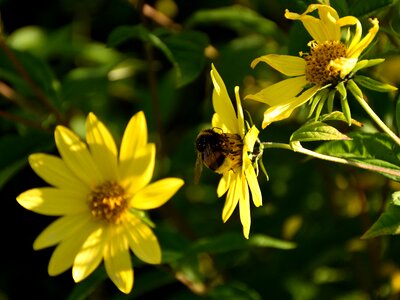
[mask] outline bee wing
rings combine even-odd
[[[202,154],[199,151],[197,154],[196,164],[195,162],[194,179],[194,183],[197,184],[198,184],[200,179],[203,167],[202,157],[201,159]]]

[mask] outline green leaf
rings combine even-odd
[[[5,135],[0,138],[0,149],[2,149],[2,154],[0,157],[0,189],[6,182],[27,164],[27,158],[29,154],[36,152],[50,149],[53,142],[52,136],[46,134],[31,132],[28,134],[23,136],[13,135]]]
[[[332,121],[340,121],[348,123],[347,122],[347,120],[343,112],[337,111],[333,111],[333,112],[320,116],[319,121],[323,122]],[[351,119],[351,124],[360,127],[364,126],[363,125],[362,123],[354,119]]]
[[[297,141],[301,142],[318,141],[341,140],[345,140],[350,138],[340,132],[335,128],[323,122],[317,121],[313,121],[307,123],[294,132],[291,137],[290,140],[291,143]]]
[[[292,249],[296,247],[294,243],[278,239],[265,235],[258,234],[249,236],[251,237],[247,241],[242,234],[238,233],[229,233],[221,235],[202,239],[193,244],[189,248],[188,253],[195,254],[205,252],[212,254],[220,253],[224,253],[236,250],[246,249],[252,247],[269,247],[281,249]]]
[[[397,99],[396,105],[395,118],[397,130],[397,133],[400,133],[400,94]]]
[[[11,54],[15,59],[20,67],[18,69],[12,62],[9,56],[2,50],[0,50],[0,78],[11,84],[18,93],[28,97],[38,97],[38,94],[41,93],[48,98],[50,102],[59,106],[60,102],[59,95],[59,83],[49,66],[44,62],[31,54],[14,50],[10,48]],[[25,70],[23,72],[35,86],[35,91],[30,84],[29,86],[27,79],[21,74],[21,69]]]
[[[246,284],[241,282],[233,282],[231,281],[218,286],[214,288],[209,292],[208,296],[211,299],[216,299],[221,300],[219,299],[240,300],[262,300],[261,295],[257,291]]]
[[[353,69],[350,75],[351,78],[357,71],[358,71],[362,69],[374,66],[381,63],[385,61],[385,59],[380,58],[378,59],[374,59],[362,60],[358,61],[356,65]]]
[[[392,235],[400,233],[400,206],[393,203],[390,203],[385,210],[367,232],[361,237],[365,239],[372,238],[383,235]]]
[[[178,87],[182,86],[191,82],[196,79],[203,69],[205,62],[204,50],[209,42],[207,36],[201,32],[191,31],[184,31],[177,33],[162,31],[157,32],[159,33],[151,32],[139,24],[138,26],[121,26],[116,28],[109,36],[107,44],[111,47],[115,47],[131,39],[136,38],[149,43],[161,51],[171,63],[175,69],[177,82]]]
[[[208,37],[204,33],[193,31],[184,31],[179,33],[166,36],[165,38],[161,37],[161,38],[171,52],[173,56],[177,70],[177,81],[178,87],[185,85],[196,79],[203,70],[206,60],[204,53],[205,49],[209,43]]]
[[[334,141],[327,142],[320,146],[316,151],[323,154],[339,157],[351,160],[356,162],[360,162],[368,164],[372,166],[386,168],[393,171],[392,174],[376,171],[393,180],[400,181],[400,168],[400,147],[389,137],[385,134],[381,133],[355,133],[353,134],[349,134],[350,140]]]
[[[388,92],[397,90],[397,88],[389,84],[380,82],[366,76],[359,75],[355,75],[357,76],[354,76],[354,81],[364,87],[368,89],[380,92]]]
[[[248,32],[249,31],[259,33],[266,36],[276,35],[278,31],[275,23],[263,17],[252,10],[242,6],[233,6],[229,7],[225,7],[214,9],[199,10],[186,20],[186,27],[193,27],[201,25],[212,26],[219,24],[228,28],[231,28],[235,30]]]
[[[377,11],[394,4],[397,1],[393,0],[376,0],[372,1],[356,0],[358,1],[353,1],[351,5],[349,11],[350,9],[351,14],[357,17],[368,16]]]

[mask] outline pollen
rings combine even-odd
[[[127,209],[128,205],[128,202],[126,198],[125,190],[117,183],[113,181],[107,181],[92,189],[91,193],[90,193],[88,198],[89,202],[89,207],[92,215],[97,219],[102,220],[108,223],[115,224],[119,223],[123,214]]]
[[[313,42],[309,44],[311,48],[311,54],[302,54],[306,62],[306,68],[305,73],[307,81],[316,85],[323,86],[330,83],[335,84],[339,81],[341,69],[337,67],[337,65],[330,63],[338,59],[346,58],[346,45],[339,41],[327,41],[321,44]]]

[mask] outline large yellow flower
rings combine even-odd
[[[227,221],[239,203],[240,218],[243,228],[243,234],[247,239],[249,236],[251,222],[250,205],[250,191],[254,205],[258,207],[262,205],[262,197],[257,178],[257,173],[255,169],[257,165],[257,160],[260,155],[255,148],[259,131],[254,125],[247,131],[245,125],[243,111],[239,95],[239,88],[235,86],[235,92],[237,109],[236,113],[223,81],[216,69],[212,65],[211,76],[214,87],[213,96],[213,105],[215,112],[212,119],[212,126],[219,129],[224,133],[236,134],[242,142],[243,147],[241,152],[240,163],[231,168],[223,170],[221,178],[217,188],[217,194],[219,198],[227,192],[226,200],[223,208],[222,217],[223,222]]]
[[[300,57],[296,56],[269,54],[256,59],[250,64],[253,68],[260,62],[264,62],[285,75],[291,77],[270,86],[255,94],[246,96],[247,98],[265,103],[271,106],[264,112],[263,129],[272,122],[289,117],[294,109],[313,98],[317,99],[314,108],[319,102],[323,103],[327,98],[332,102],[336,89],[343,94],[343,90],[340,85],[352,76],[358,70],[369,65],[364,61],[359,61],[359,56],[373,40],[379,29],[379,23],[377,19],[371,19],[372,26],[367,34],[362,39],[362,29],[360,21],[352,16],[339,17],[335,9],[327,5],[313,4],[301,15],[286,10],[285,17],[289,19],[301,21],[313,39],[309,44],[311,49],[309,54],[300,53]],[[349,31],[344,41],[342,41],[342,27],[355,26],[355,31],[351,36]],[[315,10],[319,11],[319,18],[308,15]],[[319,105],[319,111],[323,105]]]
[[[151,264],[158,264],[161,260],[160,246],[150,227],[143,220],[143,211],[159,207],[172,197],[183,184],[180,178],[167,178],[149,184],[153,173],[155,162],[155,145],[147,142],[147,127],[143,111],[132,117],[124,133],[119,154],[113,138],[103,123],[99,121],[93,113],[88,114],[86,125],[86,143],[66,127],[58,126],[55,131],[55,140],[61,158],[41,153],[30,155],[29,162],[34,171],[53,187],[35,188],[24,192],[17,197],[17,201],[25,208],[41,214],[60,217],[46,228],[36,239],[33,246],[35,250],[57,245],[51,257],[48,267],[49,275],[57,275],[72,267],[73,279],[78,282],[84,279],[94,271],[103,260],[108,276],[122,292],[129,293],[133,285],[133,273],[129,248],[139,259]]]

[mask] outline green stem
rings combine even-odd
[[[350,90],[361,106],[383,131],[386,133],[400,146],[400,138],[384,123],[374,111],[368,104],[363,97],[362,92],[357,85],[353,80],[349,80],[348,85]]]
[[[348,159],[336,157],[319,153],[302,147],[300,143],[296,143],[295,149],[288,144],[281,143],[267,142],[263,142],[264,149],[267,148],[276,148],[289,150],[307,155],[319,159],[333,162],[347,165],[352,166],[371,171],[384,173],[389,175],[394,176],[400,177],[400,171],[395,170],[371,165],[360,162],[353,161]]]

